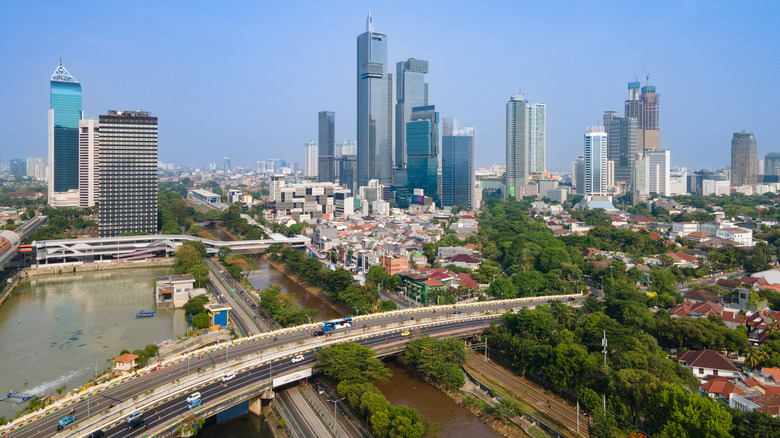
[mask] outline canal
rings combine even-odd
[[[111,366],[110,362],[122,349],[133,350],[168,339],[175,339],[187,331],[182,309],[160,311],[154,318],[132,319],[138,311],[155,309],[152,287],[153,278],[171,273],[169,268],[137,268],[122,270],[63,274],[37,277],[20,283],[0,308],[0,389],[4,393],[9,390],[35,396],[57,395],[55,390],[65,384],[66,392],[82,385],[94,376],[96,367],[99,373]],[[22,406],[3,401],[0,405],[0,416],[13,417]]]

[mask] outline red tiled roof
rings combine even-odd
[[[690,367],[697,368],[707,368],[720,370],[737,372],[738,370],[734,364],[721,354],[713,350],[691,350],[681,354],[678,353],[678,359],[687,363]]]
[[[459,254],[454,256],[449,259],[450,262],[461,262],[469,264],[476,264],[480,263],[480,261],[466,254]]]
[[[780,368],[776,367],[767,368],[765,367],[763,368],[762,369],[762,374],[770,376],[775,380],[773,381],[780,383]]]
[[[139,357],[137,355],[129,354],[130,353],[119,356],[113,360],[116,362],[130,362],[134,360]]]
[[[442,282],[438,280],[434,279],[430,279],[422,283],[430,287],[438,287],[446,285]]]
[[[743,392],[727,379],[721,377],[717,377],[707,381],[707,382],[701,385],[702,389],[709,394],[719,394],[728,399],[730,394],[734,393],[741,396],[746,394]]]
[[[651,238],[655,240],[659,240],[663,238],[660,234],[654,232],[649,234]]]
[[[685,261],[693,262],[698,261],[698,258],[694,256],[681,252],[672,252],[670,251],[666,254],[673,258]]]
[[[460,280],[459,286],[461,286],[467,288],[478,288],[479,286],[474,280],[470,279]]]

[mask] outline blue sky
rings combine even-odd
[[[395,63],[410,57],[430,60],[429,99],[441,113],[476,127],[478,166],[505,161],[505,103],[521,87],[529,101],[548,104],[548,169],[567,169],[583,149],[583,134],[588,125],[600,124],[603,110],[623,111],[627,83],[637,77],[645,84],[643,62],[661,97],[661,143],[671,151],[672,164],[694,168],[729,166],[731,134],[744,129],[755,133],[760,155],[780,150],[778,79],[780,75],[780,2],[675,1],[665,2],[588,1],[493,1],[275,2],[235,1],[33,2],[0,0],[0,76],[5,84],[0,93],[0,160],[46,155],[50,76],[61,54],[65,67],[82,83],[85,117],[96,117],[110,109],[144,109],[159,117],[159,159],[180,165],[218,163],[227,155],[239,166],[274,157],[303,162],[303,143],[317,138],[317,111],[336,111],[336,141],[356,138],[356,36],[364,31],[367,10],[371,9],[376,30],[389,36],[388,60],[394,73]]]

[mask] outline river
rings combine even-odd
[[[185,334],[186,326],[182,309],[160,311],[154,318],[132,319],[138,310],[155,310],[152,283],[155,277],[169,274],[170,268],[138,268],[134,269],[43,276],[21,282],[0,308],[0,390],[4,394],[9,390],[35,396],[56,395],[55,389],[66,383],[68,390],[78,387],[94,377],[95,369],[102,372],[112,365],[109,361],[123,349],[134,350]],[[0,416],[13,417],[22,406],[3,401],[0,405]]]

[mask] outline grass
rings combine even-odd
[[[528,428],[528,432],[532,437],[537,438],[550,438],[551,436],[547,433],[537,426],[532,426]]]

